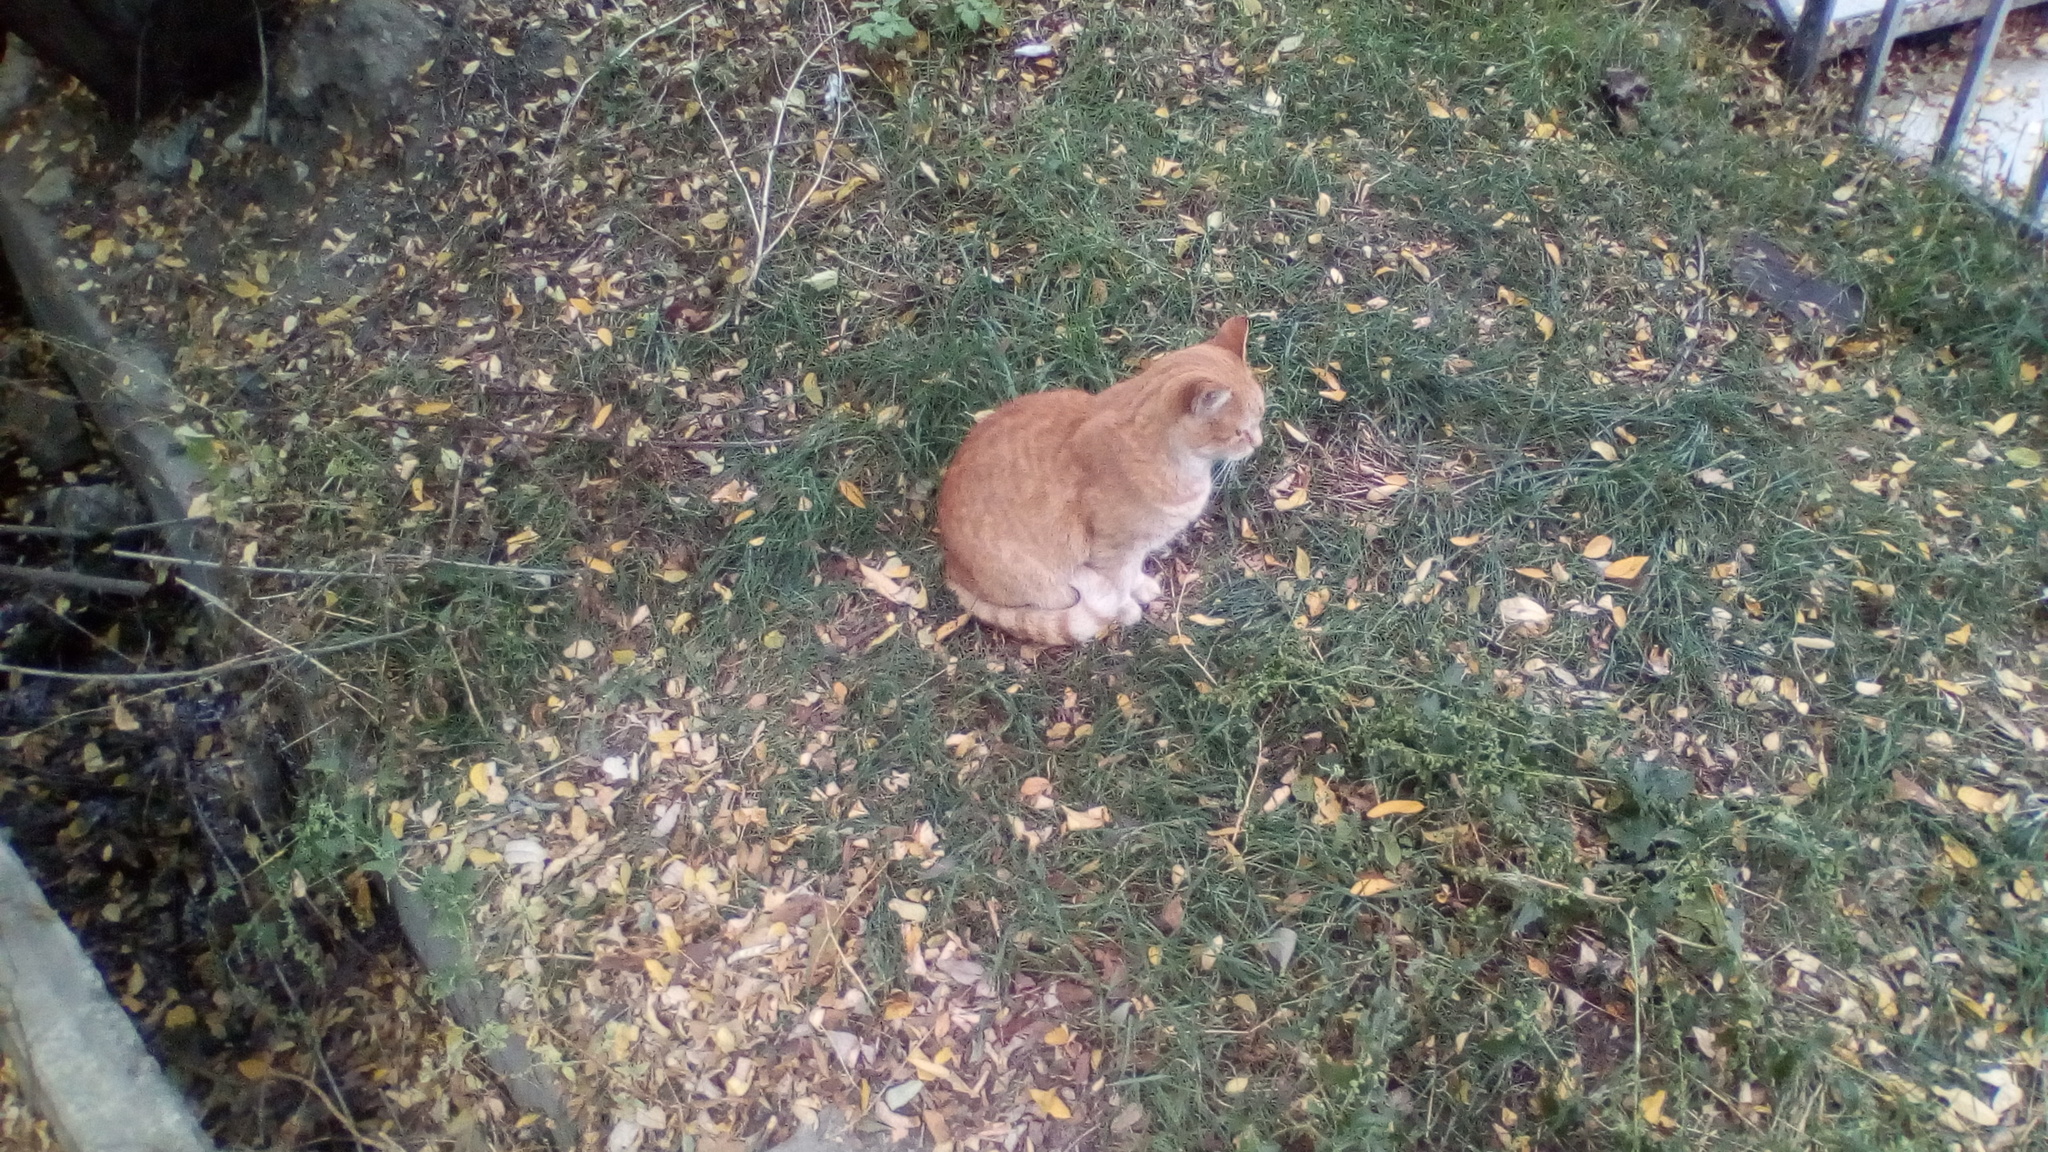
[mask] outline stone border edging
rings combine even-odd
[[[32,1105],[60,1144],[70,1152],[214,1152],[215,1146],[202,1131],[181,1093],[173,1087],[144,1045],[127,1012],[114,1002],[103,977],[11,848],[0,840],[0,1035]]]

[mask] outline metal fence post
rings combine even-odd
[[[2043,153],[2034,173],[2022,209],[2022,218],[2029,227],[2040,224],[2044,200],[2048,200],[2048,134],[2044,134]]]
[[[1972,55],[1934,154],[1935,168],[1944,167],[1952,158],[1964,129],[1974,113],[1978,92],[2002,31],[2005,20],[2012,5],[2012,0],[1994,0],[1980,22]]]
[[[1831,23],[1835,0],[1805,0],[1792,38],[1790,61],[1790,79],[1794,89],[1802,91],[1810,87],[1819,69],[1823,49]]]
[[[1852,115],[1851,121],[1859,130],[1865,122],[1884,74],[1896,37],[1897,19],[1905,0],[1886,0],[1873,39],[1866,49],[1865,71],[1860,84]]]

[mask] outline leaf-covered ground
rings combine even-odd
[[[308,153],[198,148],[187,180],[151,184],[121,151],[28,122],[6,141],[78,169],[77,270],[114,316],[177,347],[191,444],[221,481],[205,508],[245,544],[267,626],[300,643],[426,627],[366,654],[336,655],[321,690],[374,769],[332,765],[335,834],[287,850],[310,883],[345,884],[362,868],[431,890],[506,984],[507,1019],[571,1079],[588,1141],[615,1149],[759,1147],[828,1105],[951,1148],[2018,1147],[2040,1140],[2047,928],[2042,697],[2044,267],[1966,200],[1848,142],[1691,9],[1549,0],[1319,7],[1243,2],[1011,8],[999,33],[859,50],[834,6],[473,4],[454,16],[449,58],[420,76],[418,118],[387,133],[332,130]],[[962,622],[939,584],[930,503],[939,469],[978,411],[1040,386],[1103,383],[1248,311],[1273,432],[1169,559],[1167,610],[1094,649],[1035,653]],[[1839,340],[1735,292],[1733,249],[1752,230],[1870,296],[1865,327]],[[1649,97],[1618,113],[1601,93],[1610,68],[1633,69]]]

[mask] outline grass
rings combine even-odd
[[[1900,1149],[2040,1139],[2044,960],[2040,595],[2044,565],[2039,368],[2048,361],[2042,262],[1957,193],[1816,127],[1828,111],[1788,101],[1760,65],[1679,7],[1528,0],[1417,6],[1357,4],[1091,7],[1045,78],[979,41],[873,61],[845,140],[880,176],[865,197],[792,232],[734,328],[702,336],[630,314],[615,341],[542,348],[564,414],[612,404],[664,434],[718,416],[730,441],[698,458],[552,440],[528,462],[487,461],[486,527],[457,526],[384,477],[402,446],[440,486],[439,449],[478,446],[423,429],[416,447],[343,420],[287,436],[320,476],[277,501],[305,510],[296,548],[375,538],[407,550],[537,531],[536,563],[615,567],[543,590],[448,569],[335,607],[439,628],[384,671],[397,698],[383,788],[443,799],[465,787],[449,758],[533,762],[523,739],[554,732],[563,755],[611,748],[622,706],[676,699],[763,764],[744,785],[789,853],[826,877],[926,820],[942,833],[945,868],[881,867],[859,971],[880,989],[906,979],[885,900],[912,895],[984,949],[1001,974],[1079,981],[1098,1009],[1082,1040],[1106,1054],[1084,1113],[1144,1108],[1131,1142],[1160,1150],[1624,1147]],[[1177,553],[1175,615],[1081,652],[1033,655],[970,627],[939,641],[944,594],[916,613],[864,592],[845,558],[900,557],[926,588],[938,588],[929,494],[973,412],[1043,386],[1106,383],[1240,311],[1255,314],[1253,361],[1268,370],[1273,432]],[[574,163],[638,165],[600,212],[645,275],[710,292],[730,238],[700,221],[733,201],[705,118],[672,118],[626,81],[590,90],[610,134]],[[1752,229],[1871,293],[1866,332],[1823,343],[1731,294],[1729,245]],[[415,360],[322,410],[386,396],[465,398],[467,384]],[[1618,133],[1598,97],[1612,67],[1638,70],[1654,91],[1636,133]],[[715,116],[750,102],[747,56],[707,57],[697,80]],[[1993,1098],[1979,1072],[1997,1065],[2018,1078],[2025,1102],[1981,1128],[1944,1091]],[[1108,828],[1068,832],[1018,798],[1036,776],[1073,808],[1107,807]],[[523,290],[530,270],[488,254],[467,270],[475,300]],[[1495,605],[1532,595],[1558,615],[1543,636],[1506,633]],[[1584,552],[1596,536],[1646,563],[1635,581],[1604,581]],[[647,230],[667,180],[703,177],[678,226]],[[836,767],[815,763],[818,702],[834,701]],[[557,655],[582,638],[633,652],[620,666]],[[636,894],[572,899],[594,921]],[[734,479],[757,493],[741,506],[715,498]]]

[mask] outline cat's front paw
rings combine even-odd
[[[1144,617],[1144,606],[1136,600],[1126,597],[1118,609],[1116,615],[1117,621],[1120,625],[1127,626],[1134,624]]]
[[[1151,575],[1140,572],[1131,583],[1130,595],[1141,608],[1150,605],[1162,596],[1163,588],[1159,581]]]

